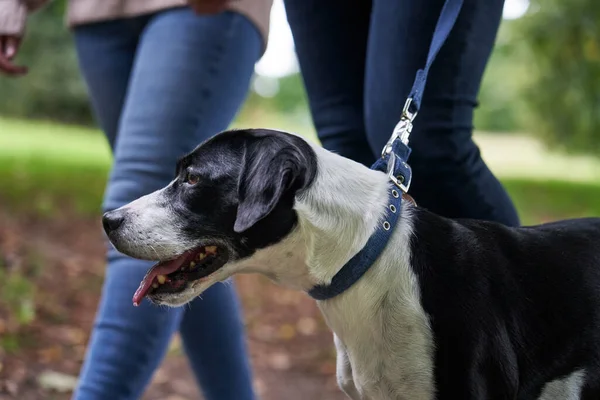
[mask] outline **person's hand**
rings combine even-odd
[[[20,37],[12,35],[6,35],[0,34],[0,72],[4,73],[10,76],[20,76],[27,73],[27,67],[17,65],[12,61],[18,52],[21,41]]]
[[[226,7],[229,2],[228,0],[188,0],[190,7],[198,14],[217,14],[224,11]]]

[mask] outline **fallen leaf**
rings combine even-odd
[[[269,359],[269,365],[273,368],[277,370],[286,370],[290,368],[291,364],[291,362],[289,356],[285,353],[284,353],[278,352],[280,353],[275,353],[270,356]]]
[[[50,347],[39,351],[40,361],[43,363],[51,363],[57,361],[61,359],[63,354],[62,347],[61,347],[57,345]]]
[[[43,371],[38,377],[38,383],[43,389],[48,390],[54,391],[62,393],[72,392],[76,388],[77,382],[77,377],[69,375],[54,371]]]
[[[317,321],[313,318],[307,317],[303,317],[298,320],[298,321],[296,325],[298,331],[302,334],[306,336],[312,335],[316,333],[317,329]]]
[[[279,329],[279,337],[285,340],[289,340],[295,337],[296,335],[296,331],[294,327],[290,324],[283,324]]]

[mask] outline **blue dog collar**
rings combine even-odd
[[[312,288],[308,293],[312,297],[317,300],[325,300],[337,296],[349,288],[360,279],[375,262],[387,245],[401,213],[402,193],[395,185],[390,184],[389,193],[389,203],[383,221],[381,221],[375,232],[369,239],[363,249],[350,259],[333,278],[329,285],[319,285]]]
[[[388,204],[384,218],[364,247],[343,266],[333,278],[329,285],[318,285],[309,290],[308,294],[316,300],[325,300],[337,296],[349,288],[360,279],[375,262],[388,244],[401,213],[403,189],[409,185],[411,180],[411,169],[403,159],[407,159],[411,149],[399,139],[392,143],[391,151],[379,160],[370,168],[387,173],[390,178],[390,183],[388,191]]]

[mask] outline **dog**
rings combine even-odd
[[[363,276],[348,289],[334,297],[317,303],[333,333],[337,354],[337,378],[340,387],[350,399],[466,400],[503,399],[520,400],[551,400],[600,399],[600,218],[576,219],[529,227],[510,228],[494,222],[443,218],[404,200],[387,246]],[[144,297],[157,304],[180,307],[213,285],[239,273],[261,273],[281,285],[308,292],[316,286],[329,284],[341,268],[364,247],[372,234],[380,227],[388,205],[390,185],[388,176],[319,147],[294,134],[264,129],[224,131],[203,143],[178,161],[175,179],[166,187],[103,215],[104,231],[117,250],[134,258],[159,261],[144,278],[133,298],[137,305]]]

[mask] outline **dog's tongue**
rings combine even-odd
[[[133,302],[134,306],[138,306],[147,294],[151,287],[155,279],[159,275],[167,275],[179,269],[183,261],[184,257],[180,257],[171,261],[160,262],[156,264],[148,271],[143,279],[140,284],[133,297]]]

